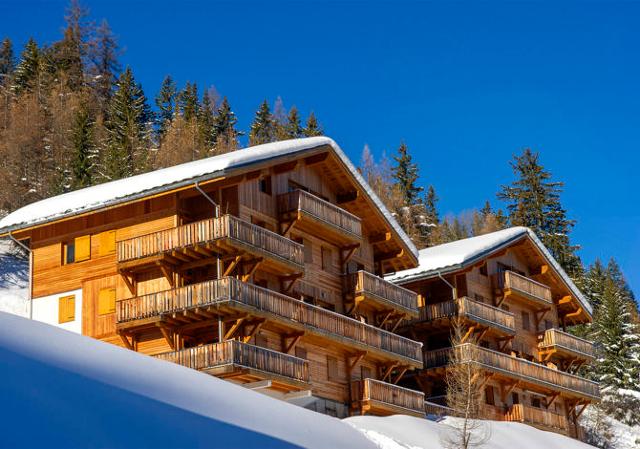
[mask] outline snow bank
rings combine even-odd
[[[419,265],[415,268],[404,270],[388,276],[384,279],[401,284],[447,272],[464,268],[526,236],[530,238],[547,260],[560,275],[567,286],[582,305],[588,312],[592,314],[592,307],[560,265],[553,257],[545,246],[538,238],[533,231],[526,227],[512,227],[506,229],[482,235],[464,239],[423,249],[419,251],[418,261]]]
[[[28,291],[28,261],[19,257],[13,253],[13,247],[10,241],[0,240],[0,311],[6,312],[27,317],[29,312]]]
[[[293,448],[297,447],[375,449],[374,445],[363,435],[342,421],[285,403],[202,373],[43,324],[0,312],[0,396],[4,410],[0,435],[0,447],[128,447]]]
[[[381,211],[389,223],[416,257],[418,252],[415,246],[345,154],[335,141],[327,137],[311,137],[270,143],[170,167],[74,191],[36,202],[17,210],[0,220],[0,234],[14,229],[116,204],[145,196],[152,192],[159,192],[192,184],[197,181],[212,179],[225,175],[226,171],[263,162],[275,158],[293,154],[325,145],[332,147],[338,157]]]
[[[455,418],[447,418],[439,422],[407,416],[397,415],[383,418],[370,416],[361,416],[348,418],[344,420],[364,434],[378,445],[379,449],[444,449],[443,442],[451,428],[448,424]],[[490,440],[481,448],[492,449],[592,449],[594,447],[555,433],[542,431],[524,424],[507,422],[486,421],[490,431]]]

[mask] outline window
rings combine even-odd
[[[484,276],[488,276],[488,269],[486,261],[484,264],[480,266],[479,270],[480,274]]]
[[[89,260],[91,255],[91,235],[76,237],[74,240],[67,242],[63,244],[63,264],[69,264]]]
[[[493,386],[487,386],[485,389],[485,403],[489,405],[495,405],[494,389]]]
[[[370,367],[365,366],[361,366],[361,378],[364,379],[368,378],[372,378],[372,372]]]
[[[296,346],[295,349],[295,356],[302,359],[307,359],[307,353],[306,349],[299,346]]]
[[[116,288],[107,288],[99,290],[98,303],[98,315],[104,315],[116,312],[115,311],[116,293]]]
[[[520,403],[519,394],[514,392],[514,393],[511,394],[512,402],[513,405],[519,404]]]
[[[304,262],[307,263],[312,263],[313,261],[313,246],[311,241],[307,239],[303,239],[304,245]]]
[[[547,319],[546,321],[545,319],[545,330],[552,329],[553,327],[552,321]]]
[[[259,187],[261,192],[266,194],[268,195],[272,195],[272,181],[271,176],[266,176],[259,180]]]
[[[322,247],[321,250],[322,262],[321,260],[322,266],[322,270],[328,271],[330,269],[331,265],[332,252],[329,248]]]
[[[327,364],[328,380],[333,381],[337,381],[339,380],[338,375],[338,365],[337,358],[331,356],[327,356]]]
[[[532,397],[531,399],[531,403],[532,407],[539,408],[541,408],[541,403],[540,398],[536,397]]]
[[[70,295],[68,296],[64,296],[59,298],[59,324],[75,321],[75,295]]]
[[[111,230],[99,234],[99,255],[104,256],[114,254],[116,251],[116,230]]]
[[[524,330],[530,330],[530,320],[529,313],[524,311],[523,310],[521,314],[522,316],[522,326]]]

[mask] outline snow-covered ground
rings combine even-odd
[[[6,312],[22,316],[28,316],[29,311],[28,306],[28,261],[15,255],[13,245],[9,240],[0,239],[0,311]]]

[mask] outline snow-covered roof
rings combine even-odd
[[[419,250],[418,267],[397,272],[386,277],[387,280],[400,284],[404,284],[414,281],[460,270],[469,266],[525,237],[529,237],[545,258],[561,277],[566,285],[588,313],[592,314],[592,309],[590,304],[560,265],[531,229],[524,227],[513,227],[506,229]]]
[[[233,169],[238,169],[281,157],[298,153],[322,146],[330,146],[383,214],[388,223],[397,233],[417,259],[418,250],[397,222],[335,141],[327,137],[312,137],[278,142],[261,145],[146,173],[78,190],[35,202],[17,210],[0,220],[0,235],[19,229],[55,220],[141,198],[154,194],[222,176]]]

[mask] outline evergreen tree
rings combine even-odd
[[[242,134],[235,129],[237,118],[233,112],[226,97],[225,96],[218,109],[214,118],[213,129],[213,133],[215,137],[215,153],[219,154],[228,152],[237,149],[238,143],[237,138]]]
[[[276,140],[276,128],[275,121],[270,111],[267,100],[265,99],[260,106],[253,121],[249,135],[249,145],[252,146],[272,142]]]
[[[312,111],[309,116],[305,127],[303,133],[305,137],[310,137],[319,136],[323,135],[323,131],[313,111]]]
[[[93,165],[95,154],[95,150],[93,138],[93,129],[94,123],[90,115],[86,109],[82,108],[77,111],[72,131],[72,140],[74,153],[71,165],[72,169],[72,188],[77,189],[87,187],[93,184]]]
[[[291,139],[296,139],[302,137],[304,134],[304,130],[301,124],[301,120],[297,109],[294,105],[289,111],[286,124],[285,129],[286,138]]]
[[[62,40],[54,44],[52,54],[53,63],[58,71],[66,78],[67,86],[74,91],[81,87],[84,81],[84,59],[87,53],[87,45],[86,38],[87,28],[83,22],[88,13],[86,9],[81,6],[77,0],[72,0],[65,16],[66,26]]]
[[[156,116],[156,123],[160,136],[164,135],[170,123],[174,116],[176,107],[176,98],[177,90],[176,85],[171,76],[167,74],[162,83],[161,88],[155,99],[155,103],[158,109]]]
[[[398,150],[398,155],[393,157],[397,165],[393,169],[393,173],[395,180],[399,187],[404,199],[405,206],[413,206],[418,202],[420,193],[422,192],[423,188],[417,185],[418,175],[418,165],[412,162],[412,158],[405,143],[403,141]]]
[[[135,82],[132,70],[128,66],[118,79],[117,87],[110,104],[108,130],[109,136],[104,165],[104,176],[109,180],[117,179],[135,174],[146,170],[147,162],[147,147],[148,137],[149,111],[145,96],[140,85]]]
[[[33,90],[36,86],[40,84],[40,79],[42,68],[42,59],[40,50],[34,39],[30,38],[23,51],[19,62],[15,70],[12,88],[18,94],[27,91]]]
[[[12,42],[9,38],[5,38],[2,42],[0,49],[0,85],[4,84],[6,78],[12,75],[15,68],[15,59],[14,55]]]
[[[196,83],[187,82],[184,89],[179,93],[179,104],[180,110],[186,122],[190,122],[196,119],[199,113],[199,102],[198,91]]]
[[[213,151],[216,139],[216,130],[214,124],[214,110],[215,106],[210,96],[209,91],[205,91],[204,93],[202,102],[199,109],[198,124],[200,139],[204,148],[203,155],[206,155]]]
[[[575,252],[578,247],[570,245],[570,234],[575,222],[567,218],[566,213],[560,202],[560,195],[563,186],[562,182],[551,181],[551,173],[545,170],[539,163],[539,153],[533,153],[530,149],[526,149],[521,156],[516,156],[511,164],[517,179],[509,186],[503,186],[497,197],[506,202],[509,215],[509,221],[512,226],[527,226],[535,232],[556,259],[570,274],[580,272],[580,261]]]
[[[430,185],[428,189],[427,194],[425,200],[425,208],[428,222],[433,226],[437,226],[439,223],[439,215],[437,209],[437,203],[439,199],[437,196],[433,185]]]

